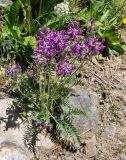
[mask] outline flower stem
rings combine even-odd
[[[28,5],[27,10],[27,17],[28,29],[30,35],[31,33],[31,1],[29,0],[27,0],[27,7]]]
[[[39,17],[41,15],[42,7],[42,1],[44,0],[40,0],[39,11]]]

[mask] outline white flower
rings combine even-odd
[[[0,0],[0,5],[4,6],[8,5],[6,6],[12,5],[13,2],[10,0]]]
[[[54,11],[55,15],[60,16],[61,16],[65,15],[69,13],[69,3],[65,1],[66,2],[63,2],[59,4],[58,4],[54,7]]]

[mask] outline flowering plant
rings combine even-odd
[[[37,35],[36,34],[37,45],[33,53],[33,63],[28,71],[22,73],[21,72],[21,67],[18,65],[13,65],[7,69],[7,73],[16,76],[16,86],[14,90],[19,97],[14,102],[15,105],[20,106],[22,116],[30,120],[29,122],[31,127],[29,127],[25,138],[26,141],[35,142],[32,145],[33,152],[37,137],[37,134],[41,131],[46,130],[56,142],[60,143],[62,139],[67,139],[72,137],[75,141],[80,139],[76,133],[76,129],[72,123],[72,117],[75,115],[86,115],[82,111],[77,109],[73,109],[70,105],[68,99],[70,95],[71,91],[71,87],[73,86],[76,75],[79,69],[82,65],[85,59],[94,55],[98,55],[102,52],[105,47],[104,44],[104,40],[97,36],[90,37],[88,33],[86,37],[85,37],[82,30],[76,21],[69,24],[66,30],[54,31],[48,28],[40,29]],[[20,78],[14,73],[21,73],[21,75]],[[12,80],[15,77],[11,76]],[[30,139],[29,137],[27,134],[30,134]]]

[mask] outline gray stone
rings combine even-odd
[[[75,88],[73,91],[73,94],[70,96],[69,101],[70,103],[73,107],[74,108],[80,109],[85,112],[86,112],[86,116],[75,116],[75,119],[74,117],[73,122],[75,126],[76,127],[78,132],[82,132],[86,131],[90,129],[94,132],[96,132],[97,128],[98,128],[99,120],[99,116],[97,106],[98,108],[99,102],[99,95],[98,97],[97,93],[90,91],[86,91],[79,88]]]
[[[49,158],[49,160],[57,160],[57,156],[53,155],[52,154]]]
[[[24,128],[23,123],[19,129],[17,126],[18,122],[18,115],[14,109],[14,108],[12,105],[12,99],[2,99],[4,100],[0,100],[0,136],[0,160],[20,160],[24,159],[26,160],[30,160],[33,156],[30,152],[25,146],[23,142],[23,134]]]
[[[116,133],[116,124],[114,123],[110,123],[112,124],[107,125],[105,129],[105,135],[108,136],[106,137],[110,139],[114,138],[114,137]]]
[[[70,157],[66,157],[62,160],[77,160],[73,157],[69,156]]]
[[[126,106],[125,107],[124,105],[123,112],[126,117]]]
[[[19,116],[18,112],[14,106],[12,106],[12,100],[14,99],[2,99],[4,100],[0,100],[0,160],[31,160],[33,157],[33,155],[24,144],[23,139],[26,128],[27,123],[23,123]],[[49,138],[44,136],[43,134],[39,134],[39,141],[37,141],[37,149],[38,147],[37,153],[42,156],[42,154],[51,149],[54,145]],[[19,125],[17,124],[22,123]]]
[[[94,136],[87,140],[85,140],[85,152],[87,157],[89,158],[93,157],[97,155],[97,150],[96,145],[97,143],[95,135]]]

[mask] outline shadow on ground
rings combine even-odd
[[[19,108],[16,107],[12,105],[13,106],[11,106],[6,109],[6,113],[2,115],[2,118],[0,115],[0,125],[4,126],[3,125],[5,126],[5,130],[8,130],[10,128],[16,128],[18,126],[18,122],[20,122],[17,120],[21,119],[21,117],[19,113]]]

